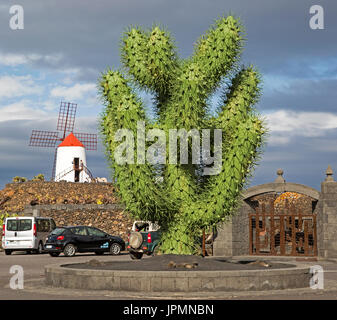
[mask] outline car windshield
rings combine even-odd
[[[50,234],[53,235],[58,235],[62,234],[65,230],[64,228],[58,228],[54,229]]]
[[[149,225],[147,222],[139,222],[135,224],[136,230],[139,231],[148,231]]]
[[[28,231],[32,229],[32,220],[30,219],[10,219],[8,220],[7,221],[7,231]]]

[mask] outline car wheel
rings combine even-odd
[[[95,254],[98,255],[102,255],[105,253],[102,251],[96,251]]]
[[[33,253],[38,254],[42,254],[44,249],[42,242],[40,242],[38,246],[38,249],[33,251],[35,252]]]
[[[143,252],[130,252],[130,255],[131,259],[136,260],[141,259],[143,255]]]
[[[75,255],[76,251],[76,247],[72,244],[67,244],[64,249],[63,252],[66,257],[71,257]]]
[[[5,248],[5,254],[7,255],[11,255],[12,251],[10,250],[6,250]]]
[[[58,257],[60,254],[61,253],[55,252],[50,252],[49,255],[53,257]]]
[[[112,243],[110,247],[110,253],[113,255],[119,255],[121,251],[121,247],[122,248],[120,244],[116,243]]]
[[[159,251],[159,246],[157,245],[154,249],[152,253],[153,256],[157,256]]]

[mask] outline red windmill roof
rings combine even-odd
[[[84,149],[84,145],[77,139],[73,133],[70,133],[63,141],[58,147],[72,147],[76,146],[83,147]]]

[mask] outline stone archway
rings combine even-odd
[[[320,195],[318,191],[308,186],[286,182],[283,177],[283,170],[277,170],[278,176],[274,183],[266,184],[253,187],[247,190],[244,196],[244,201],[254,210],[248,213],[249,219],[249,255],[269,255],[296,256],[300,255],[307,256],[317,256],[317,215],[315,209]]]
[[[256,254],[285,255],[317,255],[317,245],[316,218],[317,212],[316,207],[320,196],[320,192],[313,188],[300,184],[286,182],[283,177],[283,170],[278,170],[276,179],[274,182],[251,187],[243,193],[242,204],[236,215],[233,216],[231,222],[223,225],[218,228],[218,237],[214,244],[214,255],[219,255],[230,256]],[[297,208],[296,204],[288,203],[282,210],[274,207],[271,209],[270,201],[274,202],[281,195],[286,193],[291,194],[298,195],[305,206],[302,211]],[[263,235],[269,231],[269,237],[267,242],[264,238],[264,247],[269,249],[264,252],[261,250],[256,250],[256,244],[254,252],[252,228],[256,238]],[[273,223],[274,227],[270,229],[270,223]],[[273,217],[275,218],[275,211],[277,216],[273,222]],[[289,246],[289,239],[292,246]],[[311,225],[308,221],[312,221]]]
[[[315,209],[317,201],[309,196],[295,192],[284,192],[282,193],[271,192],[251,197],[248,201],[254,209],[254,213],[249,213],[249,255],[294,256],[317,256],[317,219]]]
[[[280,169],[276,171],[278,176],[273,183],[269,183],[251,187],[244,192],[243,196],[243,200],[246,200],[254,196],[274,192],[278,193],[289,192],[293,192],[305,195],[310,197],[318,201],[320,196],[320,192],[315,189],[308,186],[302,184],[290,183],[285,181],[283,177],[283,170]]]

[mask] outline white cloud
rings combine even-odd
[[[1,77],[0,78],[0,100],[6,98],[13,98],[20,97],[26,95],[39,95],[43,93],[43,87],[36,85],[34,81],[31,76],[10,76],[6,75]]]
[[[89,95],[90,96],[92,97],[96,95],[96,84],[92,83],[89,83],[85,84],[75,84],[75,85],[71,87],[59,86],[52,89],[50,93],[52,97],[57,97],[68,100],[76,100],[81,99]]]
[[[48,119],[49,115],[49,113],[44,111],[35,109],[29,106],[32,103],[28,101],[20,101],[0,108],[0,122],[12,121],[17,120],[35,120]]]
[[[0,63],[1,65],[10,66],[15,66],[19,65],[26,64],[28,61],[27,57],[23,55],[13,54],[12,55],[6,54],[7,55],[0,54]]]
[[[59,104],[54,101],[50,100],[45,100],[47,101],[44,101],[38,104],[45,110],[48,111],[53,111],[58,110],[59,106]]]
[[[50,65],[55,65],[64,57],[60,54],[53,54],[49,55],[33,54],[35,53],[30,54],[26,54],[6,53],[0,53],[0,65],[8,66],[13,67],[21,65],[36,63],[44,63]]]
[[[301,137],[307,137],[311,138],[324,136],[328,130],[335,129],[337,128],[337,115],[326,112],[297,112],[285,110],[280,110],[266,114],[267,122],[271,135],[268,141],[271,144],[287,144],[294,136]]]

